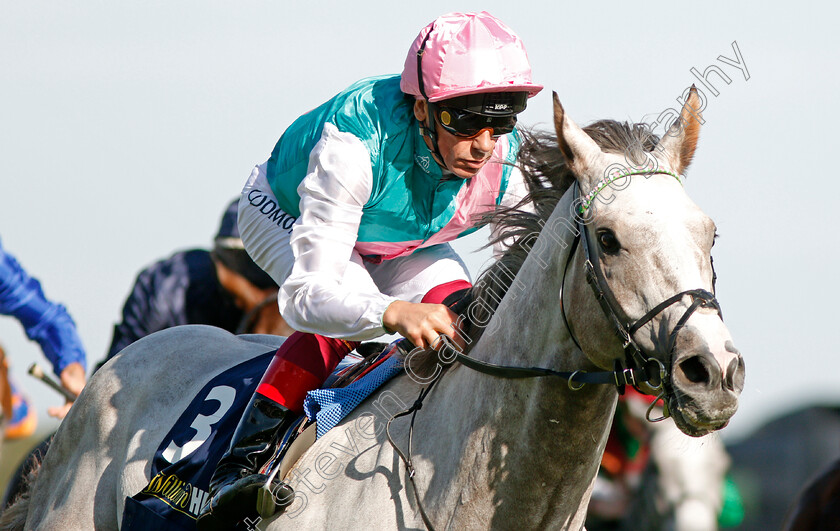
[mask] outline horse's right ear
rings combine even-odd
[[[696,87],[692,85],[687,99],[681,111],[679,119],[670,127],[653,151],[663,154],[668,161],[672,170],[679,174],[683,174],[692,161],[697,145],[702,118],[701,111],[701,102]]]
[[[602,152],[598,146],[575,122],[565,115],[564,109],[559,100],[557,93],[553,91],[554,114],[555,130],[556,130],[558,146],[569,168],[579,177],[587,176],[587,170],[593,167],[596,160],[601,156]]]

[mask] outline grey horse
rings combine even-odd
[[[679,430],[697,438],[725,426],[736,410],[744,379],[744,364],[710,294],[714,289],[710,254],[716,226],[686,195],[679,178],[693,158],[699,131],[699,98],[692,92],[678,122],[655,144],[646,128],[604,121],[582,130],[566,115],[555,94],[558,165],[535,165],[531,196],[537,214],[508,212],[498,218],[500,236],[516,239],[509,251],[476,282],[469,329],[470,358],[499,365],[547,368],[569,377],[510,378],[485,374],[432,353],[424,360],[431,373],[414,372],[411,355],[404,361],[414,376],[394,378],[306,451],[285,476],[297,495],[284,514],[251,523],[262,529],[581,529],[618,395],[616,385],[585,384],[587,375],[608,375],[609,379],[639,377],[638,384],[660,393]],[[126,497],[136,494],[150,481],[150,458],[187,403],[216,373],[279,345],[283,338],[238,337],[208,327],[178,327],[149,336],[129,347],[93,377],[60,428],[28,495],[2,516],[7,529],[118,529]],[[413,420],[398,418],[386,429],[388,418],[412,405],[428,382],[423,374],[435,374],[435,383]],[[625,344],[637,345],[645,369],[628,369]],[[618,338],[624,323],[636,322],[629,341]],[[409,475],[400,456],[409,456],[413,472]],[[565,188],[557,185],[557,175],[567,179]],[[600,301],[591,285],[601,288]]]

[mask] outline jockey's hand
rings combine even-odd
[[[84,369],[80,363],[76,362],[70,364],[62,370],[60,377],[61,383],[63,387],[78,397],[86,383],[86,377]],[[60,419],[64,419],[73,403],[68,401],[62,406],[48,408],[48,414],[53,417]]]
[[[444,343],[437,338],[443,333],[451,338],[463,352],[465,343],[461,333],[456,329],[458,316],[445,305],[441,304],[413,303],[398,300],[390,304],[383,315],[383,323],[388,330],[398,333],[413,343],[416,347],[425,348],[433,347],[440,350]]]

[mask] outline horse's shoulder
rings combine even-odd
[[[388,420],[414,403],[421,388],[404,374],[391,379],[362,402],[337,425],[322,436],[305,452],[286,475],[285,479],[296,489],[296,499],[284,514],[267,523],[267,531],[323,527],[324,515],[346,510],[352,519],[363,513],[367,528],[388,529],[400,527],[393,512],[382,512],[369,508],[391,502],[393,496],[400,498],[400,504],[410,503],[403,492],[394,492],[393,485],[400,484],[402,469],[387,438],[386,431]],[[407,448],[407,430],[410,423],[410,415],[393,422],[389,431],[402,450]],[[354,500],[365,499],[365,508],[355,505]]]

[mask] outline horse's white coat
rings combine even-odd
[[[720,439],[716,434],[701,438],[690,438],[679,432],[673,422],[668,421],[656,424],[651,442],[651,457],[655,462],[659,472],[657,478],[662,504],[673,511],[673,528],[677,531],[714,531],[718,529],[717,521],[723,502],[723,479],[729,467],[730,460]]]
[[[95,374],[62,423],[40,470],[38,480],[33,488],[26,529],[50,530],[85,529],[117,529],[126,497],[136,494],[148,484],[152,458],[158,446],[183,410],[212,376],[229,367],[279,346],[284,339],[276,336],[241,336],[252,340],[239,339],[224,330],[205,326],[189,326],[160,331],[132,344]]]
[[[614,388],[594,385],[576,393],[554,380],[500,380],[460,367],[451,368],[425,402],[416,420],[413,447],[418,483],[425,508],[437,529],[557,529],[582,527],[590,489],[605,441],[616,397]],[[279,529],[369,528],[374,529],[424,529],[402,467],[381,431],[375,437],[362,443],[354,456],[347,455],[343,474],[329,484],[343,494],[309,494],[310,486],[297,486],[298,491],[307,493],[306,508],[300,512],[301,502],[275,521]],[[569,336],[555,312],[566,251],[554,249],[544,258],[548,268],[529,258],[521,272],[525,286],[541,286],[502,302],[481,341],[473,348],[474,355],[495,363],[553,367],[562,370],[594,368],[580,352],[569,353]],[[317,479],[318,459],[340,445],[347,446],[348,428],[328,432],[317,448],[305,455],[296,468]],[[418,387],[407,379],[398,379],[378,395],[382,401],[394,395],[407,407],[417,398]],[[395,420],[392,432],[400,447],[407,448],[409,419]],[[375,407],[362,408],[342,424],[349,428],[363,415],[377,414],[377,429],[385,418]],[[549,422],[551,418],[564,420],[560,423]]]
[[[422,503],[437,529],[581,529],[616,401],[615,388],[590,385],[576,392],[554,379],[501,380],[455,366],[446,373],[417,416],[412,449]],[[229,366],[264,352],[266,347],[205,327],[181,327],[155,334],[132,345],[94,377],[62,425],[32,492],[26,529],[116,529],[125,498],[136,493],[149,481],[150,458],[187,401],[214,375]],[[307,452],[288,477],[299,497],[285,514],[261,525],[267,529],[424,529],[401,462],[384,438],[383,421],[416,399],[419,387],[404,376],[391,381]],[[584,279],[580,251],[570,265],[565,287],[571,325],[589,357],[575,348],[559,314],[558,300],[572,232],[562,221],[570,211],[573,197],[567,193],[547,223],[552,230],[543,232],[472,354],[489,362],[570,370],[612,369],[612,360],[621,355],[620,345]],[[593,215],[592,231],[611,222],[627,251],[617,259],[604,259],[604,269],[619,306],[634,317],[676,291],[688,288],[711,289],[709,225],[672,178],[659,175],[633,184]],[[677,395],[669,401],[681,429],[697,435],[719,427],[732,415],[740,388],[721,391],[721,381],[730,367],[717,346],[729,336],[719,318],[699,311],[679,338],[675,364],[701,350],[708,377],[704,382],[674,374]],[[605,154],[570,120],[558,120],[558,129],[569,143],[584,193],[617,155]],[[662,313],[650,327],[651,351],[664,358],[659,337],[681,314],[677,308]],[[401,448],[408,448],[408,418],[394,421],[392,432]],[[722,369],[715,369],[705,349],[712,349]],[[632,230],[622,225],[626,215],[633,219]]]
[[[647,467],[640,477],[619,478],[614,481],[600,474],[595,488],[602,488],[600,499],[589,508],[588,531],[616,529],[615,522],[621,522],[621,530],[658,531],[665,529],[676,531],[717,531],[718,517],[722,508],[724,478],[731,461],[719,436],[713,434],[700,438],[689,437],[681,432],[672,420],[667,419],[661,422],[647,423],[645,428],[650,438],[650,455]],[[624,420],[634,427],[629,429],[635,434],[645,420],[648,403],[638,399],[630,399],[623,402],[626,408]],[[661,408],[656,408],[655,415],[661,414]]]

